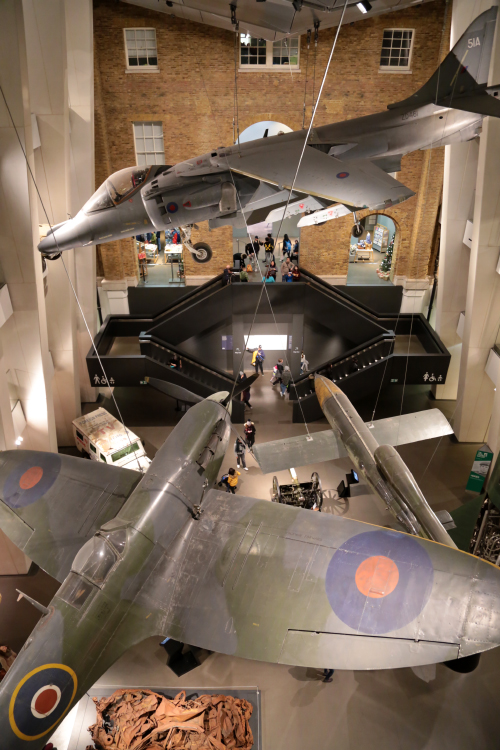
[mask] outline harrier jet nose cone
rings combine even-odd
[[[53,254],[91,243],[92,239],[92,235],[88,221],[84,215],[80,213],[75,217],[52,227],[45,238],[41,240],[38,246],[39,251],[45,254]]]

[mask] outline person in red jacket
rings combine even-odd
[[[244,425],[244,430],[246,442],[250,451],[251,451],[253,445],[255,441],[256,428],[253,422],[249,418]]]

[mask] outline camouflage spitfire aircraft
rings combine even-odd
[[[0,686],[0,724],[3,750],[41,749],[70,708],[126,650],[150,636],[167,636],[218,652],[280,664],[347,669],[377,669],[418,665],[463,657],[500,645],[500,572],[495,566],[440,543],[360,522],[219,491],[214,486],[230,439],[231,425],[225,405],[230,394],[220,392],[191,407],[159,450],[146,474],[58,454],[8,450],[0,454],[0,527],[29,556],[62,584]],[[360,451],[373,449],[333,382],[317,377],[318,398],[349,450],[368,460]],[[357,450],[351,430],[362,436]]]
[[[388,106],[389,111],[313,128],[306,147],[287,213],[295,213],[312,200],[321,212],[317,219],[322,222],[362,208],[382,210],[410,198],[415,193],[389,174],[401,170],[401,157],[410,152],[470,140],[479,134],[484,115],[500,117],[499,86],[488,87],[487,83],[498,8],[493,7],[475,19],[428,82],[410,98]],[[53,227],[38,249],[50,259],[70,248],[115,240],[145,232],[181,227],[184,244],[198,263],[207,262],[213,254],[208,243],[190,244],[191,226],[206,219],[213,228],[227,224],[244,227],[266,220],[271,211],[273,220],[279,220],[279,209],[284,212],[307,132],[302,130],[217,149],[173,166],[144,165],[125,169],[111,175],[73,219]],[[360,236],[359,227],[356,223],[353,234]]]

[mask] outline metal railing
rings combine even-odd
[[[324,375],[336,383],[364,369],[389,357],[393,352],[395,340],[394,334],[389,332],[378,337],[349,351],[349,353],[334,358],[301,375],[295,382],[295,392],[291,398],[304,397],[310,393],[309,375],[314,374]]]

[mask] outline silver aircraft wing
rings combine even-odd
[[[366,424],[379,444],[395,446],[402,445],[446,435],[453,434],[453,429],[446,418],[439,409],[430,409],[422,411],[374,421]]]
[[[305,435],[254,445],[253,452],[264,474],[300,466],[313,464],[345,457],[347,452],[343,444],[331,429],[314,433],[309,437]],[[438,408],[379,420],[367,424],[379,444],[396,446],[451,434],[453,430],[446,418]]]
[[[200,519],[193,522],[182,543],[164,554],[134,600],[137,622],[147,623],[150,632],[221,653],[270,662],[320,668],[359,669],[395,668],[446,660],[459,656],[463,614],[457,602],[466,596],[479,566],[490,567],[481,561],[443,545],[349,519],[211,489],[203,499]],[[358,569],[379,556],[393,560],[389,564],[398,578],[368,566],[365,579],[357,576]],[[453,590],[450,596],[450,581],[458,560],[460,575],[453,576]]]
[[[344,203],[365,208],[379,208],[398,203],[412,196],[414,192],[393,178],[368,159],[344,162],[311,146],[307,146],[305,150],[295,185],[296,190],[334,202]],[[235,146],[224,154],[224,162],[231,170],[290,190],[303,146],[303,138],[289,138],[276,136],[242,145],[240,153]]]
[[[341,440],[330,430],[315,432],[309,436],[302,435],[254,445],[253,450],[254,455],[261,469],[264,474],[288,469],[292,467],[296,467],[333,460],[347,456],[347,452]]]
[[[142,477],[141,473],[123,468],[110,466],[103,463],[54,453],[18,450],[0,452],[0,528],[28,557],[52,576],[62,582],[66,577],[76,554],[84,543],[105,523],[115,517],[129,495]]]

